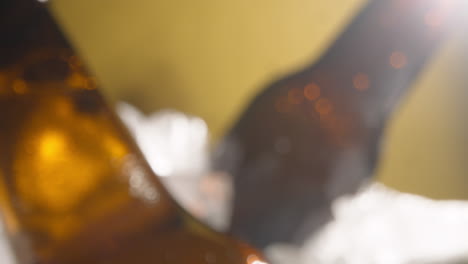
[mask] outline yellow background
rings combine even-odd
[[[148,112],[169,107],[203,117],[208,123],[214,140],[219,139],[249,100],[262,86],[277,76],[285,75],[317,57],[327,46],[366,1],[362,0],[181,0],[50,0],[55,14],[91,68],[97,75],[107,96],[115,100],[127,100]],[[460,111],[463,107],[462,92],[463,83],[460,79],[465,76],[456,70],[464,66],[461,57],[463,43],[460,36],[454,36],[437,55],[415,85],[414,90],[403,103],[388,131],[385,151],[378,173],[379,179],[391,186],[401,190],[427,195],[434,198],[468,198],[468,165],[464,160],[462,117]]]

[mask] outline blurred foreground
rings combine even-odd
[[[333,203],[333,219],[316,234],[311,236],[303,246],[296,246],[285,244],[274,245],[267,248],[266,254],[274,264],[311,264],[331,264],[335,263],[354,264],[370,263],[379,264],[468,263],[468,202],[453,200],[436,201],[420,196],[399,192],[378,183],[366,183],[356,196],[344,196]],[[208,171],[207,161],[208,153],[207,143],[208,135],[206,125],[201,119],[173,111],[165,111],[146,116],[128,104],[119,104],[118,113],[132,132],[155,172],[166,169],[166,173],[161,179],[179,202],[192,213],[215,228],[223,230],[229,222],[231,189],[228,178]],[[14,264],[6,239],[2,232],[0,236],[0,264]],[[155,163],[155,157],[166,157],[165,163]]]
[[[332,205],[333,219],[318,232],[310,237],[304,245],[300,246],[281,244],[270,246],[266,251],[272,262],[278,264],[294,263],[299,264],[307,264],[311,263],[324,264],[340,263],[351,264],[371,263],[375,264],[456,263],[463,263],[468,260],[468,201],[446,200],[433,200],[420,196],[397,191],[378,183],[364,183],[360,192],[353,196],[345,196],[336,200]],[[195,215],[215,228],[222,229],[228,225],[230,213],[231,184],[228,177],[207,171],[206,163],[208,154],[206,125],[201,119],[173,111],[164,111],[145,117],[129,104],[121,104],[117,111],[136,137],[138,143],[151,163],[153,155],[169,157],[165,164],[174,168],[174,172],[160,177],[179,202]],[[154,169],[158,171],[158,164],[153,162]],[[161,155],[170,151],[172,155]],[[177,135],[177,140],[169,140]],[[166,142],[163,147],[160,142]]]

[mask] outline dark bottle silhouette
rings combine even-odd
[[[208,263],[227,263],[238,264],[263,263],[252,248],[202,225],[177,205],[154,175],[130,137],[97,90],[95,79],[91,76],[59,30],[43,4],[35,0],[0,0],[0,203],[8,234],[19,264],[100,264],[107,263],[118,264],[169,263],[173,264]]]
[[[261,248],[275,242],[292,242],[299,243],[330,218],[330,204],[338,196],[356,191],[374,172],[385,126],[401,99],[449,30],[455,19],[457,1],[429,0],[402,1],[398,0],[375,0],[368,3],[319,60],[301,71],[281,79],[266,87],[255,97],[216,150],[214,156],[214,169],[228,172],[234,179],[234,200],[230,231],[234,234]]]

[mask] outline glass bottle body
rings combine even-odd
[[[38,263],[42,264],[75,263],[249,263],[259,258],[252,249],[230,238],[215,232],[199,223],[176,204],[154,175],[129,135],[96,89],[96,80],[87,72],[82,63],[62,35],[43,5],[32,0],[6,1],[0,5],[1,20],[0,31],[7,41],[0,46],[0,195],[7,232],[19,263]]]
[[[381,144],[386,126],[396,109],[428,61],[454,28],[462,14],[460,1],[430,0],[424,1],[370,0],[317,61],[264,87],[249,104],[223,140],[215,154],[213,167],[232,176],[234,184],[234,198],[230,232],[259,248],[264,248],[274,243],[302,243],[332,218],[332,202],[340,196],[355,193],[361,185],[373,176],[379,159]]]

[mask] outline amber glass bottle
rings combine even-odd
[[[451,0],[370,0],[320,58],[301,70],[277,81],[266,87],[255,97],[225,138],[215,156],[215,169],[228,172],[233,177],[235,194],[231,226],[231,232],[257,247],[262,248],[276,242],[293,242],[300,243],[330,218],[332,201],[341,195],[354,192],[372,175],[378,158],[380,142],[386,125],[395,109],[434,52],[463,14],[457,12],[463,1]]]
[[[29,0],[1,0],[0,8],[0,194],[6,229],[19,263],[52,264],[74,263],[85,264],[109,263],[116,264],[159,263],[183,264],[198,263],[262,263],[256,253],[248,247],[200,224],[177,205],[153,174],[139,151],[117,118],[96,89],[96,80],[89,74],[52,19],[43,1]]]

